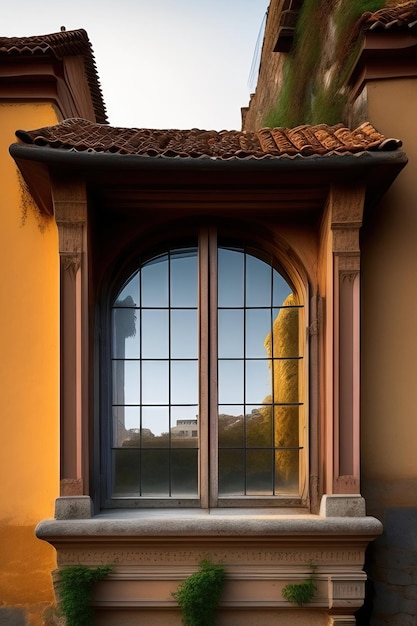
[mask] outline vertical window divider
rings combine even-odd
[[[209,391],[209,433],[208,442],[210,455],[209,460],[210,488],[210,506],[217,506],[218,498],[218,381],[218,259],[217,230],[213,227],[208,229],[208,250],[209,254],[208,258],[209,270],[209,304],[208,308],[209,324],[209,379],[208,383]]]
[[[168,304],[168,369],[168,418],[169,422],[168,435],[168,452],[169,458],[168,462],[169,472],[169,496],[172,497],[172,425],[171,421],[172,417],[172,375],[171,340],[171,263],[172,253],[171,248],[168,251]]]
[[[272,445],[272,495],[275,495],[276,491],[276,439],[277,441],[275,410],[275,357],[274,334],[275,311],[274,310],[274,270],[272,257],[270,259],[270,274],[271,278],[270,291],[270,314],[271,326],[270,330],[271,336],[271,415],[272,425],[271,423]]]
[[[199,417],[198,421],[199,439],[199,480],[200,502],[202,508],[209,509],[209,487],[210,483],[209,466],[209,405],[210,401],[209,394],[209,381],[210,375],[209,352],[209,239],[208,229],[201,229],[199,234],[198,257],[198,310],[199,320],[198,324],[199,332]]]

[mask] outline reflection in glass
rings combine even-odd
[[[192,249],[177,250],[172,253],[170,257],[170,278],[171,286],[170,303],[171,307],[197,307],[197,287],[198,283],[197,270],[197,249],[191,248]]]
[[[275,453],[275,494],[281,494],[296,495],[299,491],[299,449],[288,450],[277,450]]]
[[[143,449],[142,454],[141,495],[149,497],[166,497],[170,496],[170,450],[165,448],[161,449],[157,448],[153,449]]]
[[[224,404],[236,404],[243,403],[244,399],[244,364],[243,360],[220,360],[218,364],[218,377],[219,399],[219,403]]]
[[[273,429],[272,406],[267,404],[267,405],[252,407],[251,406],[247,407],[246,424],[246,447],[249,448],[253,447],[264,448],[269,448],[273,447]]]
[[[198,327],[197,304],[198,297],[197,250],[194,246],[188,250],[173,250],[144,263],[126,284],[115,300],[112,315],[113,396],[113,445],[119,447],[113,453],[113,492],[114,496],[139,497],[196,497],[198,481]]]
[[[218,354],[219,358],[243,358],[244,354],[244,314],[243,310],[237,309],[220,309],[218,313]]]
[[[147,262],[141,269],[141,280],[142,284],[141,295],[141,307],[167,307],[169,302],[168,295],[168,256],[164,255]]]
[[[171,312],[171,358],[178,359],[190,358],[195,359],[198,357],[198,343],[197,310],[191,309],[173,309]]]
[[[244,304],[244,256],[241,251],[222,248],[219,248],[218,253],[218,303],[219,307],[242,307]]]
[[[275,270],[273,270],[273,299],[272,306],[277,307],[283,306],[283,304],[288,296],[292,295],[292,289],[283,277]],[[294,301],[293,304],[297,304]]]
[[[252,404],[261,404],[266,396],[270,396],[272,391],[271,368],[271,361],[266,359],[260,360],[246,360],[246,402]]]
[[[198,400],[198,362],[195,360],[190,361],[180,360],[171,360],[171,404],[197,404]]]
[[[133,360],[126,361],[120,360],[115,360],[113,363],[113,404],[140,404],[140,362]]]
[[[168,310],[154,309],[144,309],[141,316],[142,322],[142,358],[147,359],[154,359],[163,358],[167,359],[169,356],[169,335]]]
[[[272,269],[270,265],[251,255],[247,254],[246,257],[246,300],[245,305],[249,307],[271,307],[272,280]]]
[[[199,454],[199,356],[198,271],[197,248],[171,250],[143,264],[124,285],[114,302],[112,314],[112,394],[113,494],[118,497],[183,498],[198,497]],[[211,363],[212,381],[218,396],[218,494],[223,497],[294,495],[299,493],[300,407],[299,385],[301,360],[300,323],[300,307],[288,283],[271,265],[241,249],[218,248],[218,300],[217,339],[218,363]]]
[[[113,308],[112,323],[112,358],[134,358],[138,359],[140,356],[140,337],[139,322],[137,313],[137,309],[127,307]]]
[[[171,471],[171,495],[177,497],[197,497],[198,493],[198,449],[173,449],[171,453],[172,470]]]
[[[119,449],[113,451],[113,494],[117,497],[136,497],[140,495],[140,462],[141,454],[139,449]]]
[[[273,471],[273,450],[246,450],[246,490],[247,495],[260,496],[269,496],[273,495],[273,482],[274,478]]]
[[[147,447],[153,447],[157,446],[161,447],[165,447],[169,446],[169,406],[142,406],[142,422],[141,424],[142,446]]]
[[[140,445],[140,407],[136,406],[113,406],[113,445],[119,447],[128,445],[132,447]]]
[[[291,289],[285,280],[271,265],[248,253],[223,249],[219,251],[218,366],[219,411],[218,430],[219,459],[219,496],[268,496],[298,493],[299,487],[299,373],[300,363],[299,328],[299,308]],[[241,404],[243,395],[245,404]]]
[[[153,404],[157,405],[162,404],[169,404],[169,361],[142,361],[142,400],[143,404]]]
[[[136,272],[128,281],[125,285],[120,292],[114,306],[131,306],[138,307],[140,303],[140,277],[139,272]]]
[[[219,406],[218,425],[218,442],[219,448],[240,448],[244,447],[244,407],[232,407],[225,405],[227,406]]]
[[[218,455],[219,475],[219,483],[218,488],[220,497],[229,497],[245,495],[244,451],[242,450],[219,449]]]
[[[298,357],[300,353],[299,342],[299,309],[290,305],[293,298],[292,296],[283,302],[288,304],[283,308],[273,309],[274,318],[273,329],[273,333],[269,332],[264,341],[265,349],[270,357],[273,350],[273,356],[278,358],[289,357]]]
[[[265,358],[267,354],[265,346],[265,338],[271,333],[271,309],[261,309],[258,308],[246,310],[246,332],[245,336],[246,344],[246,352],[245,356],[248,358]]]

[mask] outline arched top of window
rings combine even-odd
[[[301,469],[305,446],[300,422],[303,411],[300,380],[303,365],[303,348],[300,332],[301,307],[298,297],[271,257],[252,248],[221,243],[212,248],[201,239],[198,246],[171,247],[143,260],[119,290],[112,303],[112,362],[111,473],[107,501],[112,502],[130,498],[132,502],[167,501],[174,505],[183,501],[190,506],[210,501],[213,507],[228,500],[240,506],[245,499],[261,498],[267,500],[279,498],[301,498],[302,484]]]

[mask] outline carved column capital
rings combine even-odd
[[[53,198],[55,219],[58,227],[59,239],[59,251],[61,259],[61,264],[63,269],[75,273],[80,269],[83,249],[83,238],[87,217],[87,204],[85,184],[73,180],[64,182],[55,181],[53,185]]]

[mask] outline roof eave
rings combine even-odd
[[[150,173],[173,172],[178,175],[178,184],[190,184],[189,174],[198,172],[209,180],[222,176],[226,185],[238,189],[239,185],[259,184],[259,176],[266,175],[271,182],[271,175],[275,174],[272,180],[279,192],[280,185],[288,184],[288,176],[293,175],[299,181],[300,175],[313,180],[315,185],[329,186],[332,182],[347,183],[357,180],[367,185],[367,201],[373,203],[385,193],[407,162],[406,153],[399,151],[366,151],[355,154],[351,153],[307,156],[253,158],[253,157],[227,159],[208,157],[158,157],[87,152],[65,151],[54,148],[14,143],[10,147],[10,153],[17,164],[30,191],[40,208],[48,214],[53,215],[53,206],[51,188],[51,178],[76,172],[89,183],[97,186],[109,183],[111,179],[131,181],[136,179],[136,174],[140,171]],[[233,182],[229,181],[225,174],[233,175]],[[244,174],[243,179],[238,178],[240,173]],[[163,187],[164,181],[160,180],[159,184]]]

